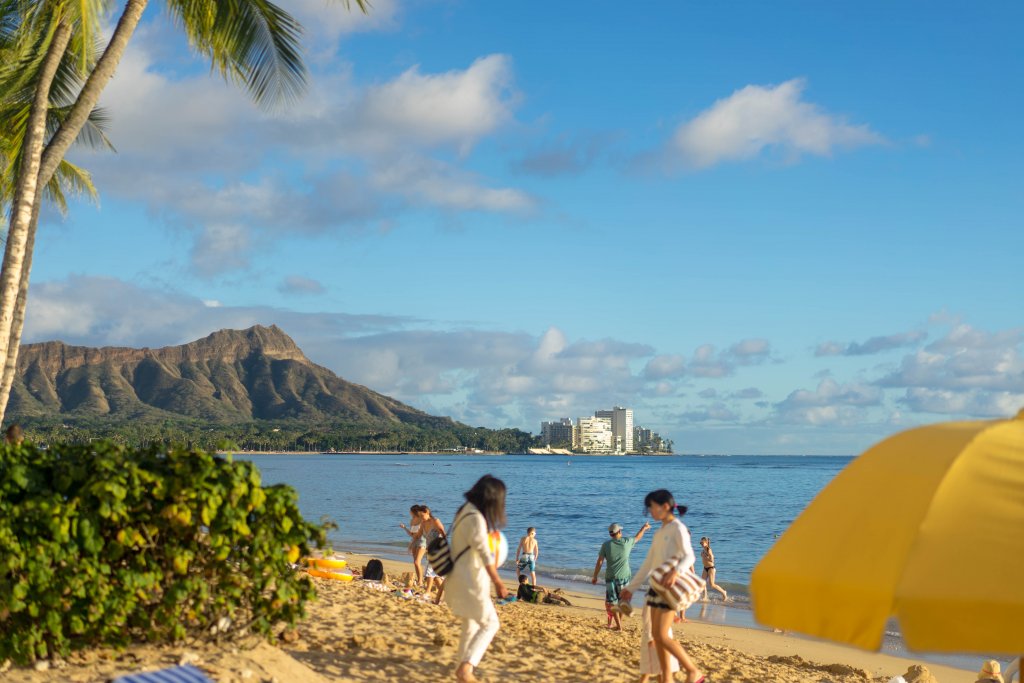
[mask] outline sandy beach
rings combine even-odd
[[[185,644],[161,647],[140,646],[121,652],[106,650],[82,651],[44,671],[12,668],[0,673],[2,679],[16,683],[86,682],[107,681],[118,675],[192,662],[217,682],[346,683],[361,681],[420,681],[452,679],[459,624],[446,607],[370,588],[366,583],[316,579],[319,597],[299,627],[296,638],[273,645],[265,643]],[[639,624],[635,618],[626,620],[622,633],[607,630],[601,600],[587,595],[567,593],[573,607],[513,603],[497,607],[503,625],[477,672],[485,681],[618,682],[638,679]],[[691,622],[676,626],[677,636],[712,681],[741,683],[827,681],[834,683],[887,681],[921,662],[760,630]],[[930,664],[926,667],[939,683],[974,680],[971,672]],[[409,563],[384,562],[389,577],[400,577],[411,568]],[[351,566],[362,567],[368,558],[348,554]]]

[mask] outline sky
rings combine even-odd
[[[115,153],[76,150],[69,157],[91,171],[102,198],[44,214],[35,252],[25,342],[57,339],[73,344],[159,347],[193,341],[217,329],[278,324],[318,365],[426,411],[481,426],[539,432],[541,420],[586,416],[617,404],[634,408],[634,421],[673,439],[678,453],[856,454],[890,433],[930,422],[1011,416],[1024,406],[1024,305],[1021,301],[1024,198],[1024,53],[1018,48],[1024,5],[1016,2],[809,2],[487,3],[450,0],[375,0],[367,16],[321,0],[280,0],[303,24],[309,88],[297,103],[264,110],[194,57],[159,3],[152,3],[103,99]]]

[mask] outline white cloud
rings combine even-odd
[[[794,79],[775,86],[748,85],[678,127],[671,142],[671,150],[687,166],[699,169],[725,162],[752,159],[766,150],[776,150],[788,159],[795,159],[805,154],[829,157],[835,149],[880,144],[885,140],[866,125],[851,125],[841,117],[827,113],[818,105],[801,100],[806,83],[803,79]]]
[[[286,276],[277,289],[282,293],[296,295],[323,294],[326,290],[323,284],[317,280],[297,275]]]
[[[101,102],[112,118],[110,136],[119,153],[114,155],[78,150],[74,158],[91,169],[102,194],[143,203],[151,214],[192,235],[191,265],[200,276],[247,268],[250,250],[282,238],[336,231],[367,231],[378,224],[388,224],[411,207],[435,209],[446,223],[452,212],[522,213],[536,206],[536,200],[523,190],[499,186],[467,168],[466,156],[479,141],[514,120],[511,60],[502,55],[483,56],[465,69],[430,75],[415,67],[380,85],[361,87],[346,66],[313,72],[308,95],[287,111],[264,112],[256,108],[241,90],[206,74],[194,75],[193,62],[175,62],[175,51],[166,47],[168,29],[160,23],[143,26],[128,50]],[[225,249],[227,236],[238,241],[234,250]]]
[[[912,411],[948,415],[964,415],[982,418],[1010,417],[1024,407],[1024,392],[988,391],[973,389],[965,391],[957,391],[916,387],[908,390],[900,402]]]
[[[512,109],[517,98],[511,88],[512,76],[511,60],[507,56],[496,54],[477,59],[467,70],[453,70],[439,74],[421,74],[418,66],[410,68],[391,82],[368,88],[358,108],[357,118],[363,142],[389,149],[409,143],[426,146],[453,145],[465,155],[480,138],[512,120]]]
[[[682,377],[685,373],[685,362],[682,355],[674,354],[662,354],[651,358],[644,367],[643,374],[645,378],[653,380]]]
[[[376,170],[371,177],[373,187],[402,196],[414,203],[462,211],[522,212],[534,208],[535,200],[525,192],[509,188],[490,188],[483,186],[480,179],[474,174],[459,170],[444,162],[419,156],[407,156]]]
[[[962,323],[953,327],[946,335],[919,351],[904,357],[898,369],[879,380],[879,386],[933,389],[1024,392],[1024,333],[1019,329],[988,333]]]
[[[864,343],[850,342],[845,344],[838,342],[826,342],[819,344],[815,351],[815,356],[856,356],[876,354],[895,349],[916,345],[927,337],[927,333],[922,330],[913,331],[869,338]]]
[[[814,391],[800,389],[792,392],[782,401],[775,404],[775,418],[781,423],[804,424],[818,426],[837,424],[849,425],[865,419],[866,409],[882,405],[882,390],[876,386],[860,383],[841,384],[830,378],[823,379]]]
[[[307,35],[311,36],[315,46],[325,42],[336,43],[339,38],[348,34],[392,30],[398,26],[399,3],[395,0],[371,0],[367,13],[362,12],[354,0],[350,0],[348,8],[341,2],[333,2],[329,0],[284,0],[278,4],[298,19],[303,26]]]

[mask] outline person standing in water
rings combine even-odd
[[[454,615],[462,621],[461,632],[457,653],[456,680],[465,683],[479,681],[473,673],[501,625],[490,594],[490,585],[494,585],[499,599],[507,599],[508,593],[498,574],[488,542],[489,532],[499,530],[506,522],[505,508],[506,488],[502,481],[490,475],[483,475],[464,496],[466,501],[458,511],[449,532],[449,545],[454,565],[444,584],[444,599]]]
[[[700,544],[702,548],[701,554],[703,567],[702,578],[706,581],[703,596],[703,600],[707,601],[708,597],[708,586],[722,594],[723,603],[728,600],[728,596],[725,590],[715,583],[716,572],[714,554],[710,545],[710,540],[707,536],[700,539]]]
[[[672,561],[676,566],[662,576],[661,584],[667,587],[673,584],[680,573],[691,571],[696,558],[693,550],[691,537],[688,530],[676,516],[685,514],[686,506],[677,506],[671,493],[664,488],[650,492],[645,498],[645,507],[652,517],[663,525],[654,535],[650,548],[642,565],[631,581],[620,593],[620,601],[628,604],[634,592],[649,578],[652,571],[667,562]],[[702,683],[706,679],[683,648],[680,642],[670,635],[675,611],[653,590],[648,590],[645,604],[650,608],[651,622],[651,633],[659,663],[661,683],[671,683],[673,676],[671,659],[675,658],[686,673],[686,683]]]
[[[536,529],[533,527],[529,527],[525,536],[522,537],[518,546],[515,559],[517,567],[518,573],[529,573],[531,583],[536,585],[536,564],[539,557],[539,545],[536,539]]]

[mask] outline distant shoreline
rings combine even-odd
[[[534,457],[587,457],[599,458],[629,455],[630,457],[642,455],[640,454],[587,454],[583,453],[561,454],[540,454],[487,451],[468,453],[445,451],[306,451],[264,450],[260,451],[242,450],[218,450],[217,453],[223,455],[378,455],[382,456],[395,455],[439,455],[457,457],[482,456],[522,455]],[[656,454],[641,454],[646,456],[669,457],[681,454],[669,453],[658,453]]]

